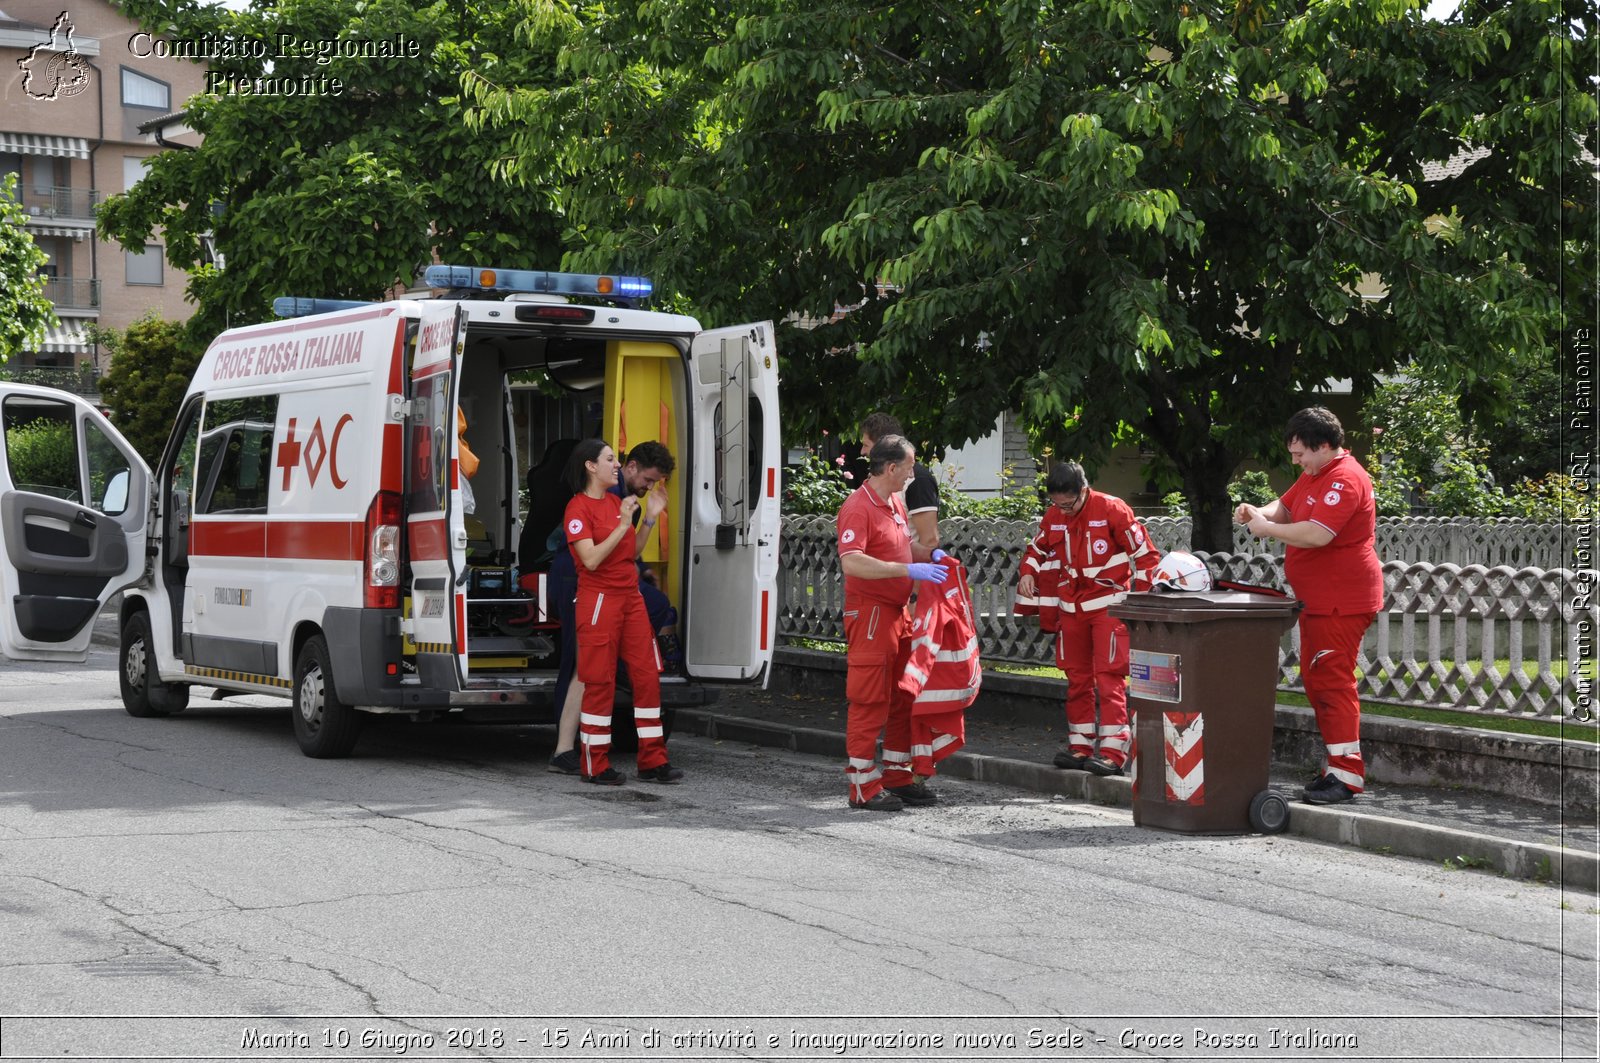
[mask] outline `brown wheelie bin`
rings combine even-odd
[[[1288,802],[1268,787],[1281,635],[1293,624],[1301,603],[1275,594],[1230,591],[1131,594],[1109,611],[1128,626],[1130,651],[1129,708],[1134,713],[1137,766],[1133,804],[1134,824],[1199,834],[1277,833],[1288,826]]]

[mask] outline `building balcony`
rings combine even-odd
[[[85,396],[99,397],[99,370],[95,365],[87,363],[67,366],[36,365],[22,364],[21,359],[15,358],[0,367],[0,381],[45,386]]]
[[[95,279],[50,277],[46,279],[44,293],[58,311],[98,311],[101,305],[101,291],[102,281]]]
[[[77,228],[93,228],[95,223],[95,210],[104,197],[98,190],[68,187],[54,187],[43,189],[22,189],[21,205],[30,217],[29,225],[65,225]]]

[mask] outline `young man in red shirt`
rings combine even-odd
[[[847,777],[850,807],[879,811],[898,811],[906,805],[936,804],[937,796],[912,772],[911,737],[912,700],[897,687],[911,651],[907,611],[913,580],[943,583],[949,570],[937,562],[945,552],[915,543],[901,494],[913,473],[915,451],[902,435],[885,435],[870,448],[868,478],[844,503],[837,517],[837,547],[844,576],[844,617],[847,646]],[[878,735],[884,735],[884,766],[877,765]]]
[[[1303,799],[1312,805],[1345,802],[1364,789],[1364,768],[1359,742],[1360,710],[1355,671],[1363,636],[1383,604],[1382,567],[1374,548],[1375,505],[1371,480],[1365,469],[1344,448],[1341,422],[1326,408],[1314,407],[1296,412],[1284,430],[1291,459],[1304,471],[1279,501],[1263,508],[1241,503],[1234,517],[1255,535],[1285,542],[1285,577],[1304,607],[1299,620],[1301,676],[1326,748],[1326,770],[1304,790]]]

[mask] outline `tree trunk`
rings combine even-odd
[[[1185,492],[1192,517],[1190,549],[1197,552],[1233,552],[1233,506],[1227,487],[1233,469],[1217,472],[1208,468],[1195,478],[1185,477]]]

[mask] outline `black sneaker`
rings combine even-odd
[[[1061,751],[1056,754],[1053,761],[1055,767],[1067,770],[1085,770],[1085,763],[1089,758],[1071,753],[1067,751]]]
[[[1302,795],[1302,801],[1315,805],[1327,805],[1346,802],[1352,800],[1356,794],[1349,786],[1342,781],[1329,776],[1328,784],[1319,788],[1307,788]]]
[[[1317,775],[1313,780],[1304,787],[1305,791],[1319,790],[1327,787],[1331,782],[1335,781],[1331,774],[1323,773]]]
[[[675,768],[668,763],[664,763],[654,768],[639,770],[636,774],[641,781],[663,784],[675,784],[685,776],[682,769]]]
[[[924,780],[918,780],[913,783],[898,787],[885,787],[882,792],[888,793],[900,799],[904,805],[912,807],[925,806],[937,804],[939,799],[937,793],[928,788]]]
[[[606,770],[596,775],[581,775],[582,781],[589,783],[606,786],[619,786],[624,783],[625,777],[614,769],[608,767]]]
[[[549,762],[548,772],[567,775],[581,775],[581,769],[579,755],[576,749],[572,749],[553,756]]]
[[[1083,766],[1084,770],[1096,775],[1104,777],[1119,776],[1123,774],[1123,768],[1102,755],[1096,755],[1085,759]]]
[[[888,812],[903,810],[904,804],[900,798],[886,790],[882,790],[866,801],[850,800],[850,807],[860,809]]]

